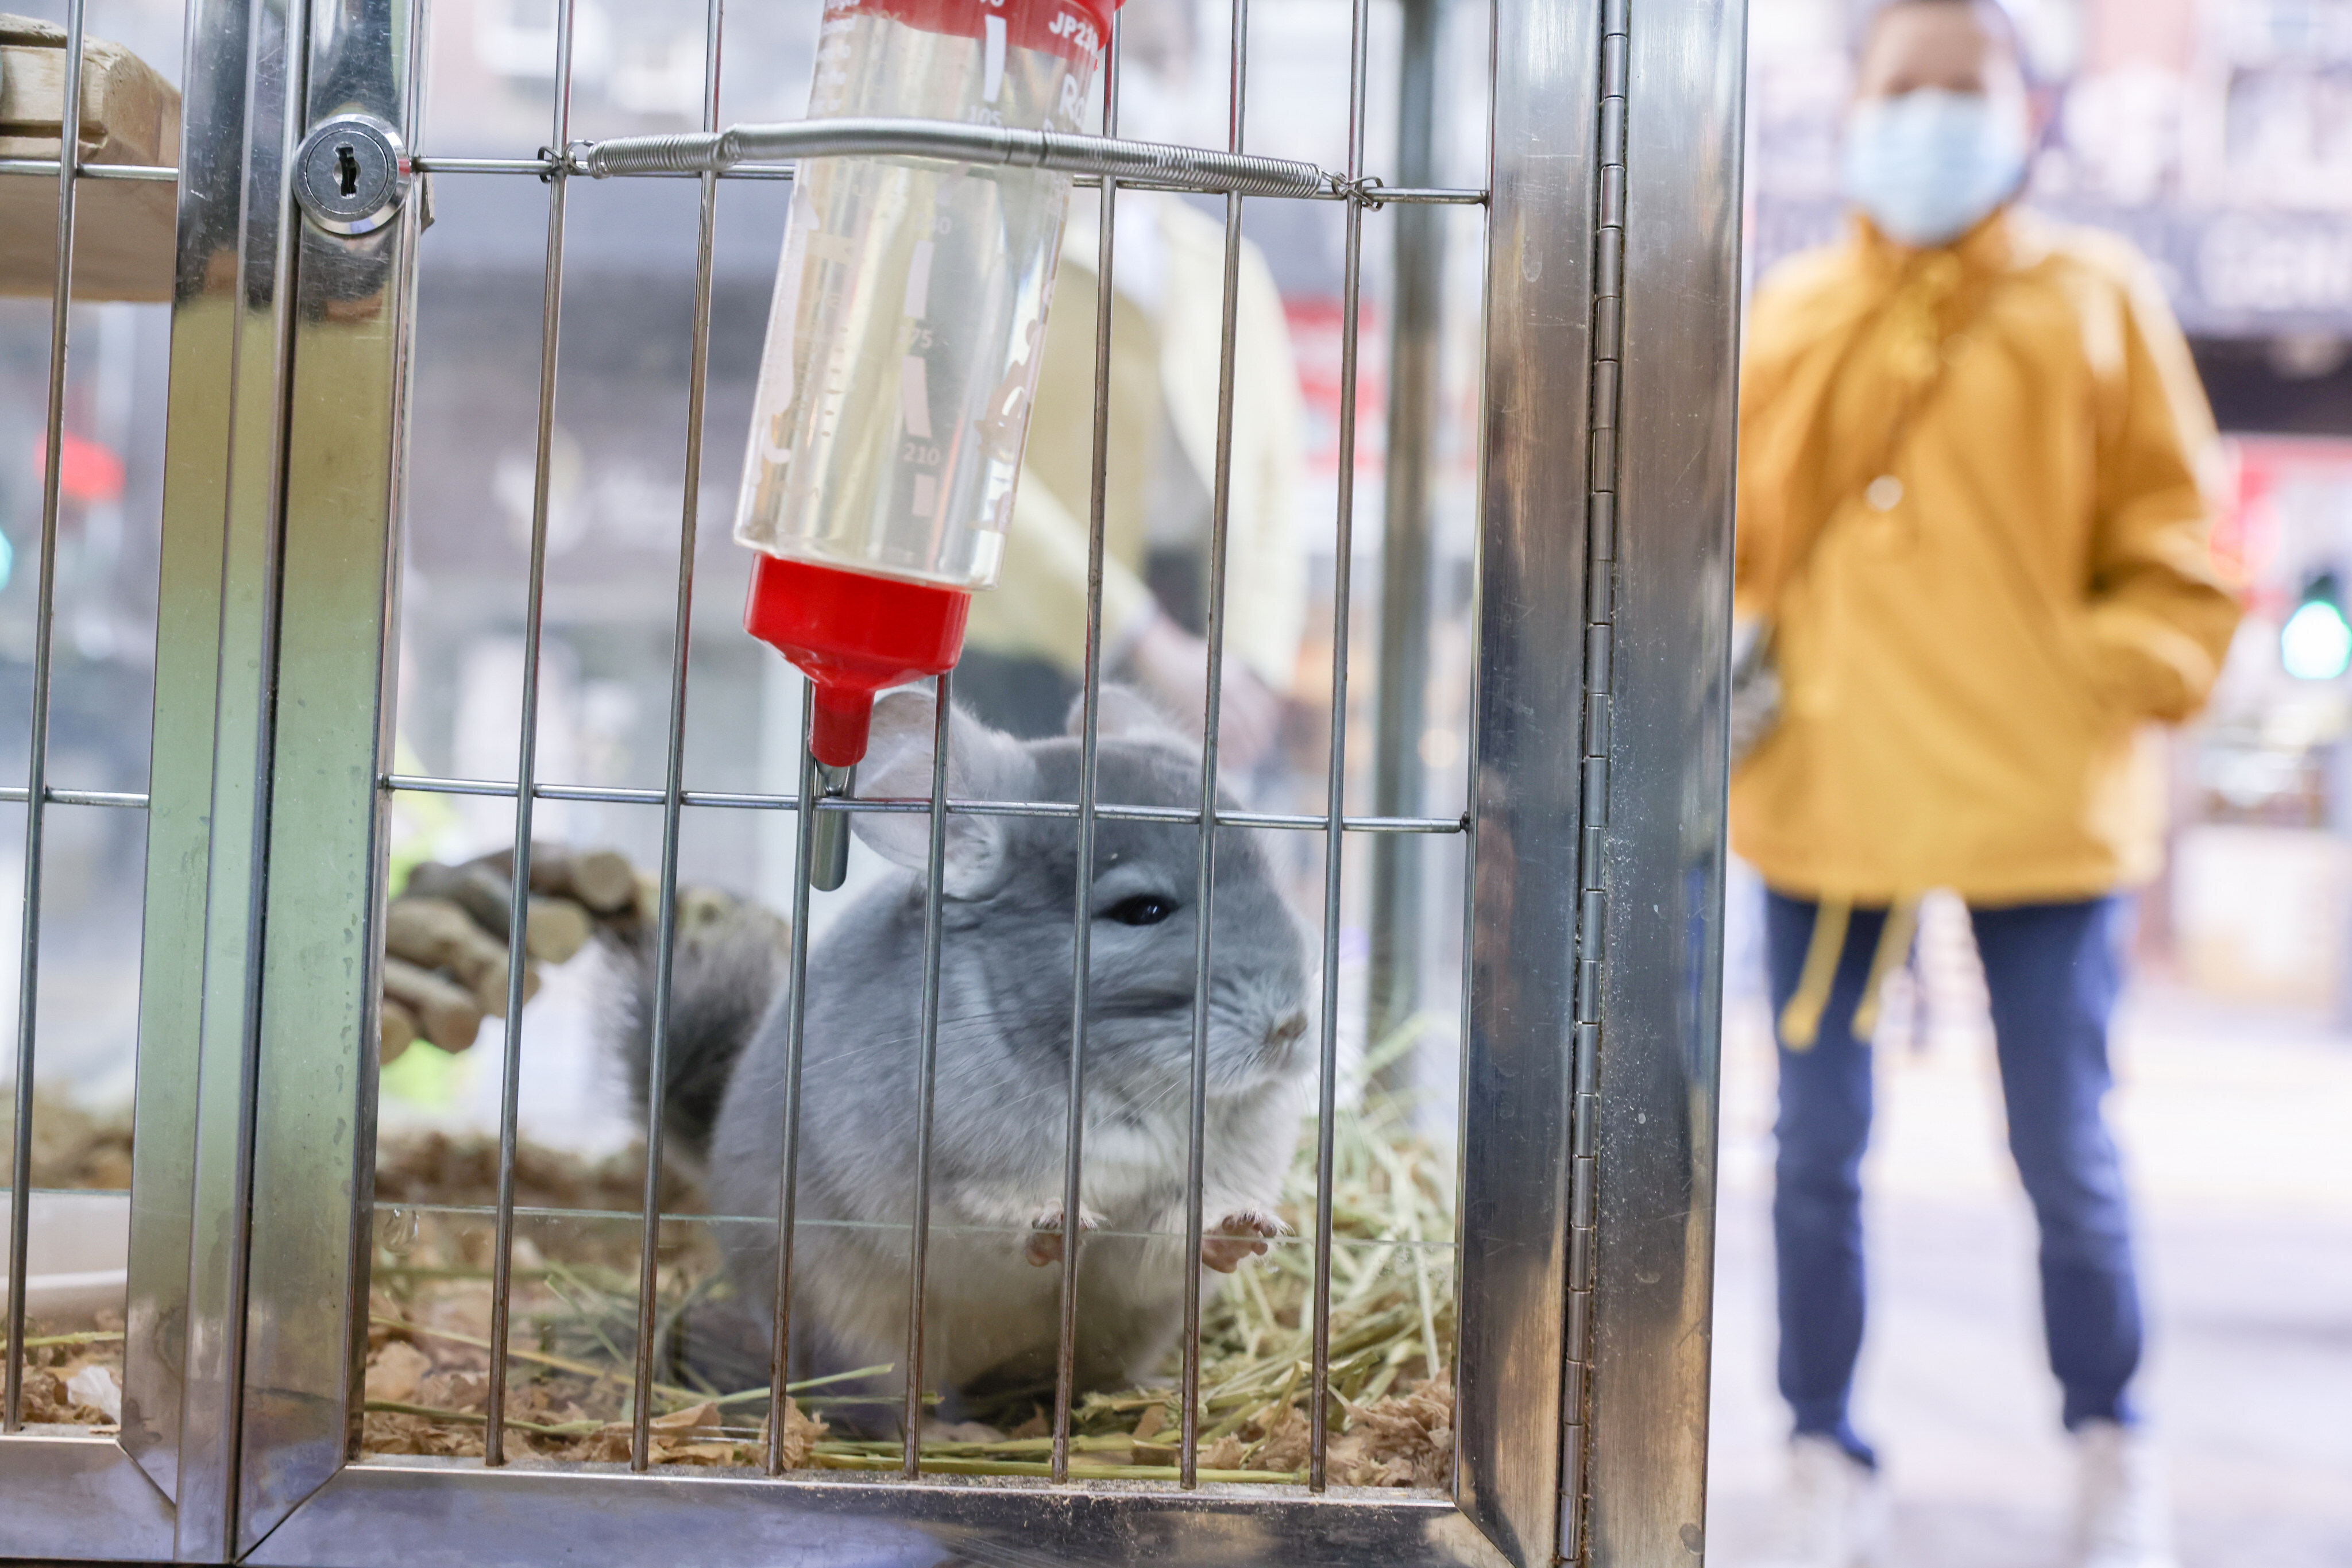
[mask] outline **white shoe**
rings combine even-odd
[[[1870,1568],[1879,1561],[1887,1529],[1889,1510],[1885,1490],[1875,1472],[1846,1452],[1835,1440],[1816,1435],[1798,1435],[1791,1442],[1789,1490],[1784,1502],[1783,1538],[1769,1568]]]
[[[2078,1568],[2179,1568],[2171,1542],[2168,1498],[2160,1454],[2146,1432],[2105,1420],[2086,1423],[2074,1433],[2079,1462],[2075,1563]]]

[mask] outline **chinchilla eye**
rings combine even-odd
[[[1103,912],[1106,917],[1118,922],[1132,926],[1146,926],[1160,923],[1176,912],[1179,907],[1173,899],[1156,893],[1142,893],[1128,897]]]

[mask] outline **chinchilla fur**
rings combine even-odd
[[[1193,824],[1098,820],[1092,889],[1076,1387],[1119,1387],[1156,1373],[1180,1328],[1187,1270],[1232,1268],[1275,1233],[1274,1206],[1294,1150],[1310,1061],[1303,932],[1251,833],[1218,834],[1206,1068],[1203,1247],[1197,1262],[1184,1248],[1199,832]],[[940,1419],[1003,1413],[1052,1392],[1056,1351],[1077,833],[1071,818],[948,816],[924,1343],[926,1385],[943,1391]],[[849,1430],[896,1431],[907,1348],[929,815],[856,813],[855,830],[899,870],[861,895],[809,953],[789,1330],[795,1380],[890,1364],[890,1373],[828,1387],[828,1420]],[[665,1121],[673,1152],[698,1165],[720,1223],[736,1305],[697,1319],[687,1357],[731,1387],[764,1377],[777,1278],[775,1232],[789,1096],[784,970],[772,919],[715,922],[681,939],[675,964]],[[1199,803],[1199,758],[1138,695],[1110,688],[1101,702],[1097,797],[1105,803],[1188,807]],[[1076,801],[1080,746],[1073,737],[1019,742],[958,711],[951,716],[949,788],[952,798]],[[866,798],[929,796],[935,712],[929,694],[905,690],[880,700],[857,794]],[[645,1085],[650,971],[640,956],[637,994],[624,1047],[633,1084]]]

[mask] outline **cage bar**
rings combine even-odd
[[[632,1397],[631,1468],[641,1472],[650,1466],[652,1388],[655,1362],[666,1099],[675,952],[677,864],[684,789],[684,755],[705,400],[710,341],[715,246],[716,185],[712,175],[701,178],[686,428],[670,693],[665,762],[663,827],[647,1068],[645,1184]],[[717,125],[724,0],[706,0],[703,121],[706,131]]]
[[[44,434],[40,540],[26,795],[25,858],[13,1139],[11,1155],[5,1391],[0,1393],[0,1431],[13,1434],[21,1428],[31,1201],[35,1067],[45,817],[50,799],[47,778],[58,514],[62,492],[63,426],[70,305],[85,0],[69,0],[60,130],[56,274],[52,295]]]
[[[1197,889],[1193,1035],[1189,1098],[1181,1426],[1179,1473],[1187,1489],[1197,1484],[1200,1407],[1202,1288],[1198,1265],[1203,1237],[1203,1171],[1215,845],[1226,564],[1229,532],[1243,195],[1232,190],[1226,195],[1218,405],[1204,635],[1206,656]],[[1229,150],[1238,155],[1244,148],[1246,94],[1248,0],[1234,0],[1229,94]]]
[[[175,167],[161,165],[91,163],[77,163],[75,177],[79,180],[101,179],[176,183],[180,173]],[[0,175],[58,176],[62,167],[60,159],[0,159]]]
[[[385,791],[509,797],[518,792],[510,782],[387,773],[379,783]],[[1068,802],[1013,802],[984,799],[950,798],[949,814],[1076,820],[1080,806]],[[536,784],[532,792],[536,798],[608,804],[662,805],[667,799],[664,791],[617,786]],[[1342,828],[1350,833],[1458,834],[1467,830],[1467,817],[1394,817],[1365,815],[1345,817]],[[680,797],[687,807],[797,811],[801,796],[751,792],[688,791]],[[1221,809],[1214,814],[1219,826],[1323,832],[1329,823],[1327,816]],[[816,792],[820,812],[922,814],[929,810],[927,798],[842,797]],[[1192,826],[1202,820],[1198,808],[1127,805],[1097,805],[1097,819]],[[106,805],[131,804],[128,796],[76,802]],[[68,792],[52,791],[50,799],[66,799]]]
[[[1050,1472],[1057,1485],[1068,1479],[1071,1408],[1075,1394],[1077,1289],[1083,1210],[1083,1163],[1087,1012],[1090,976],[1093,875],[1097,816],[1097,766],[1102,647],[1101,604],[1105,566],[1108,479],[1110,357],[1113,328],[1117,177],[1102,179],[1098,210],[1093,401],[1089,485],[1086,630],[1081,700],[1079,793],[1073,922],[1073,1002],[1066,1089],[1060,1290],[1057,1304],[1055,1371]],[[1114,10],[1105,47],[1103,132],[1117,135],[1120,52],[1118,16]]]
[[[1354,470],[1358,385],[1363,202],[1351,202],[1345,216],[1333,605],[1330,738],[1327,774],[1320,1039],[1318,1065],[1317,1134],[1309,1396],[1309,1488],[1319,1492],[1328,1485],[1329,1369],[1338,1061],[1339,975],[1353,542]],[[1350,31],[1349,98],[1346,179],[1353,184],[1362,181],[1369,0],[1353,0]]]
[[[1433,534],[1430,453],[1435,426],[1445,238],[1439,214],[1411,208],[1397,216],[1391,245],[1393,291],[1389,316],[1381,564],[1375,685],[1372,805],[1385,815],[1418,815],[1426,795],[1427,772],[1419,754],[1431,661]],[[1421,907],[1430,883],[1418,843],[1391,839],[1371,847],[1366,1031],[1369,1041],[1387,1041],[1415,1016],[1423,978]],[[1402,0],[1401,69],[1398,83],[1398,177],[1410,184],[1433,177],[1442,0]],[[1413,1056],[1408,1052],[1382,1075],[1391,1085],[1411,1079]]]
[[[1389,205],[1484,205],[1489,197],[1486,187],[1411,186],[1383,185],[1376,177],[1354,183],[1330,176],[1320,188],[1251,192],[1269,199],[1363,202],[1375,210]],[[550,176],[567,166],[566,160],[551,156],[527,159],[418,154],[410,161],[416,173]],[[1223,194],[1228,185],[1213,178],[1166,174],[1154,178],[1080,173],[1071,175],[1074,189],[1098,189],[1108,181],[1136,190]],[[793,180],[796,163],[745,162],[714,171],[720,180]],[[83,167],[82,177],[171,178],[176,171],[132,165],[92,165]],[[596,177],[694,179],[714,172],[709,170],[630,168],[607,170]],[[0,173],[54,173],[54,160],[0,160]]]
[[[924,953],[918,1049],[913,1208],[910,1217],[909,1300],[904,1397],[903,1474],[910,1480],[919,1477],[933,1120],[942,957],[947,784],[951,728],[951,674],[944,672],[936,678],[931,804],[924,899]]]
[[[562,293],[567,184],[561,170],[551,174],[542,297],[541,345],[526,608],[509,917],[509,989],[504,1026],[488,1375],[486,1396],[485,1465],[503,1464],[509,1331],[521,1041],[527,972],[524,945],[528,921],[539,693]],[[575,0],[559,0],[551,134],[555,146],[563,145],[569,126]]]
[[[47,803],[127,809],[146,809],[150,798],[147,793],[102,791],[47,786],[42,790],[42,797]],[[31,792],[24,786],[0,786],[0,803],[23,804],[29,800]]]
[[[777,1245],[771,1330],[771,1398],[764,1466],[770,1476],[783,1474],[785,1414],[787,1410],[803,1068],[804,1060],[808,935],[819,790],[813,744],[814,694],[813,683],[803,682],[801,771],[786,1001],[784,1122],[779,1175]]]

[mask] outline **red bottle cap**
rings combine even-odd
[[[818,761],[835,768],[854,765],[866,752],[872,706],[877,691],[949,671],[959,658],[971,596],[967,592],[797,562],[757,552],[744,620],[748,633],[775,647],[816,683],[812,749]]]

